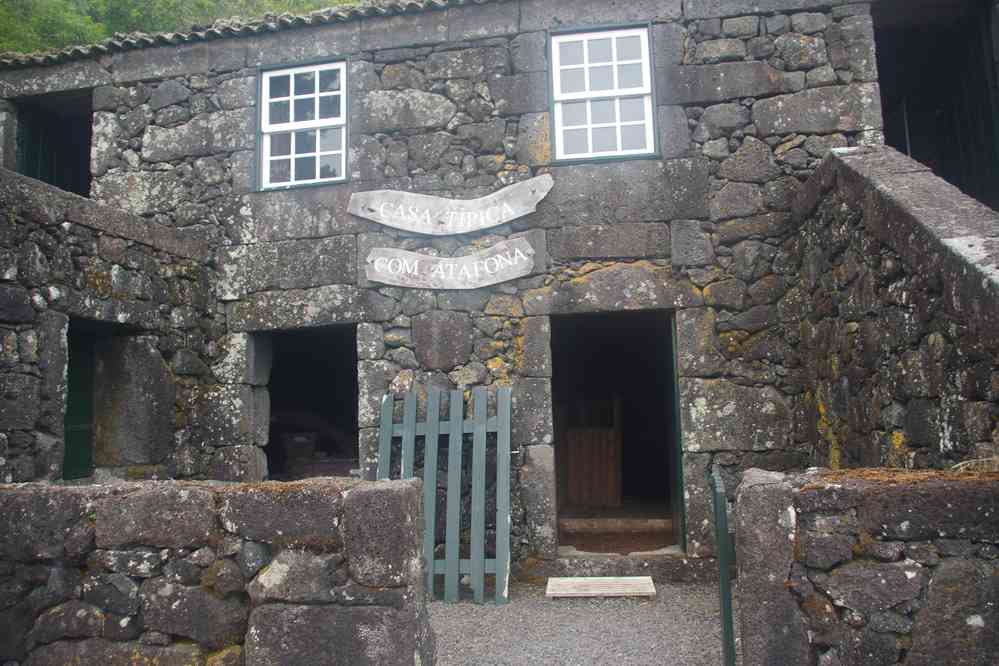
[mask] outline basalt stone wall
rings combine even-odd
[[[782,252],[795,265],[793,284],[777,305],[786,340],[799,364],[792,370],[803,388],[796,406],[807,434],[814,445],[817,465],[843,466],[944,467],[963,460],[999,455],[999,235],[999,214],[969,198],[918,163],[888,148],[840,153],[829,158],[804,188],[794,210],[800,231],[787,241]]]
[[[186,429],[192,396],[207,369],[202,356],[213,333],[213,313],[208,243],[194,230],[184,233],[65,192],[5,170],[0,170],[0,375],[0,482],[62,479],[67,381],[67,336],[70,318],[114,324],[114,336],[101,339],[94,354],[97,364],[94,390],[97,414],[94,459],[99,472],[136,477],[174,473],[179,462],[173,457],[175,433]]]
[[[738,492],[737,531],[743,662],[749,666],[778,663],[859,666],[943,664],[992,664],[999,655],[999,475],[869,469],[838,472],[821,471],[795,476],[757,470],[748,471]]]
[[[434,664],[434,639],[426,615],[420,547],[422,527],[419,481],[364,483],[348,480],[324,479],[306,482],[214,485],[192,482],[152,482],[70,487],[36,484],[0,486],[0,606],[0,661],[17,664],[112,663],[155,663],[163,665],[300,664]]]
[[[226,303],[226,334],[208,353],[215,384],[205,383],[199,403],[211,406],[208,426],[179,443],[178,457],[192,462],[186,472],[216,475],[204,451],[234,452],[229,471],[258,462],[269,418],[264,331],[343,323],[358,323],[359,446],[362,468],[373,469],[379,399],[386,390],[514,386],[514,553],[554,557],[556,545],[551,388],[550,315],[645,309],[676,310],[689,555],[706,556],[714,550],[705,471],[720,465],[733,489],[742,470],[755,466],[784,470],[804,466],[812,455],[807,435],[791,434],[792,402],[800,387],[791,380],[777,309],[790,269],[780,249],[788,234],[792,196],[830,147],[881,143],[881,119],[869,4],[824,0],[603,2],[596,0],[518,0],[407,13],[195,44],[138,49],[95,60],[0,73],[0,95],[16,101],[22,95],[94,87],[93,196],[170,225],[212,224],[219,232],[217,297]],[[552,163],[546,30],[650,21],[660,155],[654,158],[573,166]],[[269,192],[253,191],[257,68],[347,57],[349,61],[349,183]],[[555,186],[534,214],[482,233],[445,238],[414,237],[347,214],[351,192],[385,188],[468,198],[548,171]],[[536,252],[533,275],[470,293],[381,287],[365,280],[364,262],[371,247],[395,247],[443,256],[460,255],[514,236],[525,236]]]

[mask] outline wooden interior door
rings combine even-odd
[[[565,442],[568,467],[568,504],[572,506],[595,507],[620,507],[622,502],[622,444],[620,399],[612,401],[579,401],[573,424],[567,429]]]

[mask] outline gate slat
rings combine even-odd
[[[438,455],[440,398],[441,392],[439,388],[432,386],[428,389],[426,431],[424,446],[424,514],[425,520],[424,543],[424,553],[427,569],[427,591],[433,596],[435,587],[435,558],[437,463]]]
[[[496,464],[497,471],[496,492],[496,546],[495,567],[496,603],[500,604],[508,602],[508,582],[510,559],[510,456],[511,388],[506,387],[498,389],[497,402],[497,423],[498,421]]]
[[[471,575],[474,601],[481,604],[484,600],[485,521],[485,474],[486,440],[486,422],[487,400],[485,387],[476,387],[473,391],[474,422],[472,468],[471,538],[471,557],[472,571]]]
[[[401,478],[406,479],[412,478],[414,474],[415,439],[416,407],[416,393],[411,391],[406,394],[404,405],[403,429],[401,459]]]
[[[381,407],[381,413],[379,433],[379,444],[377,470],[377,479],[381,480],[390,478],[391,447],[393,432],[393,419],[394,395],[387,394],[382,398]]]
[[[462,391],[455,390],[450,392],[450,434],[448,442],[448,472],[446,520],[446,556],[447,570],[445,576],[445,601],[458,601],[459,597],[458,583],[459,579],[459,552],[462,454],[463,425],[463,414],[464,408]]]

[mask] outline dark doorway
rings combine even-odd
[[[345,325],[263,334],[272,336],[273,362],[270,381],[271,421],[269,443],[267,447],[268,465],[271,478],[285,480],[324,476],[345,476],[357,467],[357,395],[356,325]]]
[[[935,173],[989,206],[999,209],[999,153],[997,149],[995,52],[991,3],[986,0],[885,0],[872,6],[887,144],[932,168]]]
[[[624,553],[656,550],[675,544],[672,503],[681,501],[674,489],[675,439],[672,407],[675,394],[672,346],[672,319],[668,312],[650,311],[552,317],[553,395],[558,478],[560,543],[583,551]]]
[[[67,335],[67,378],[66,408],[64,422],[64,453],[62,478],[67,479],[76,479],[88,477],[93,473],[94,463],[96,418],[98,414],[98,404],[97,365],[103,351],[102,343],[117,337],[133,334],[136,330],[125,325],[74,318],[70,318]]]
[[[23,174],[85,197],[89,197],[90,183],[90,161],[92,130],[92,95],[90,89],[82,92],[60,93],[18,99],[17,171]]]

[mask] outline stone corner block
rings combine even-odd
[[[423,524],[422,505],[422,483],[416,479],[411,480],[362,482],[345,493],[343,523],[348,564],[352,579],[363,585],[377,587],[399,587],[418,583],[424,570],[421,557]]]
[[[218,536],[214,493],[207,489],[188,487],[171,483],[145,484],[137,490],[120,497],[103,499],[96,503],[96,545],[100,548],[113,549],[125,546],[140,545],[165,548],[190,548],[205,545]]]

